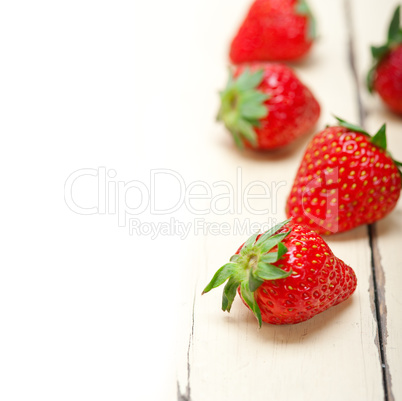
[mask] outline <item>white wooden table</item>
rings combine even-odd
[[[247,236],[207,235],[193,239],[199,252],[189,265],[193,270],[194,288],[191,284],[187,299],[187,342],[184,335],[179,384],[182,400],[301,400],[402,400],[402,335],[400,319],[402,315],[402,296],[399,287],[402,258],[398,252],[402,242],[402,203],[396,210],[382,221],[370,227],[365,226],[327,239],[334,252],[354,268],[358,277],[358,289],[350,300],[300,325],[276,327],[265,324],[259,330],[252,314],[237,299],[230,314],[224,314],[220,309],[221,289],[201,297],[200,292],[216,269],[222,265]],[[311,5],[317,18],[320,36],[308,60],[294,66],[301,77],[313,90],[322,105],[322,115],[317,129],[322,129],[326,123],[334,124],[332,113],[363,125],[372,133],[376,132],[383,122],[387,123],[389,146],[396,158],[402,159],[402,120],[386,110],[377,97],[371,97],[365,88],[364,80],[371,61],[369,49],[370,44],[380,44],[384,41],[389,22],[397,1],[328,1],[310,0]],[[222,127],[211,124],[200,152],[208,154],[202,173],[203,180],[211,181],[224,179],[236,184],[236,169],[240,166],[243,176],[243,188],[254,180],[283,182],[287,184],[277,191],[276,205],[272,205],[271,217],[284,218],[283,206],[306,143],[281,153],[262,156],[242,155],[233,148]],[[226,16],[227,2],[213,8],[214,17],[222,23],[221,32],[214,31],[214,24],[210,28],[222,50],[249,1],[238,1],[230,5],[235,11]],[[236,219],[249,219],[253,221],[266,221],[266,216],[255,216],[243,211],[230,216],[209,216],[212,221],[228,221],[234,225]],[[208,73],[221,79],[222,57],[215,64],[215,71],[208,69]],[[207,102],[215,104],[214,90]],[[212,41],[206,47],[214,50],[217,45]]]
[[[308,138],[283,151],[257,155],[237,152],[226,130],[214,120],[219,106],[218,92],[226,84],[229,43],[251,0],[201,0],[111,1],[79,0],[64,2],[19,0],[2,3],[0,14],[0,87],[2,144],[0,148],[1,193],[0,202],[1,239],[0,272],[0,401],[96,401],[171,401],[402,400],[402,299],[401,290],[402,200],[392,214],[372,227],[364,227],[327,239],[335,254],[355,269],[359,286],[351,299],[300,325],[258,327],[254,318],[237,298],[229,315],[220,311],[220,289],[201,297],[202,288],[251,232],[233,232],[234,225],[246,222],[264,225],[285,219],[284,205]],[[373,133],[386,121],[389,146],[395,158],[402,160],[402,119],[387,112],[377,97],[369,96],[363,84],[370,63],[369,44],[382,44],[396,0],[308,0],[317,18],[320,37],[307,60],[293,67],[319,99],[323,110],[316,130],[334,122],[332,113],[352,122],[361,123]],[[244,208],[241,196],[254,181],[269,183],[272,193],[268,200],[254,200],[255,209],[270,208],[263,216]],[[233,187],[234,209],[222,214],[226,201],[212,205],[207,199],[188,199],[200,190],[199,182],[218,196],[223,191],[222,182]],[[167,210],[186,191],[187,197],[177,210],[157,214],[151,207]],[[154,236],[146,229],[162,223],[168,224],[167,231]],[[165,173],[153,188],[150,176],[157,168]],[[72,176],[83,171],[96,174],[76,181],[72,190]],[[81,207],[97,208],[93,214],[74,208],[71,198]],[[179,231],[178,222],[190,228],[188,235]],[[128,192],[130,185],[137,184],[137,192]],[[145,208],[134,215],[138,203]],[[146,200],[138,196],[142,187]]]

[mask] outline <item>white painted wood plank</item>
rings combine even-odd
[[[224,263],[251,232],[228,235],[200,235],[193,238],[195,246],[203,249],[198,260],[201,270],[197,275],[193,329],[189,354],[191,401],[208,399],[221,401],[250,399],[261,400],[270,398],[276,400],[305,399],[313,400],[377,400],[383,397],[380,361],[375,341],[377,330],[369,293],[371,273],[370,268],[370,251],[366,227],[361,227],[351,232],[328,238],[328,242],[336,255],[352,266],[358,277],[358,289],[350,300],[304,323],[293,326],[275,326],[265,325],[259,330],[253,316],[237,299],[229,316],[220,310],[221,290],[217,289],[205,296],[200,296],[202,289],[218,267]],[[243,188],[252,181],[259,180],[270,183],[283,181],[285,185],[279,188],[271,200],[269,216],[257,216],[243,209],[231,215],[220,216],[212,213],[204,217],[207,221],[222,223],[229,222],[232,228],[236,220],[263,223],[283,220],[285,202],[307,141],[303,140],[289,149],[273,154],[261,155],[241,154],[235,150],[228,135],[222,126],[211,123],[209,134],[198,147],[199,153],[208,152],[208,164],[203,169],[202,178],[211,184],[220,180],[229,181],[236,189],[238,184],[238,168],[241,168]],[[343,1],[324,2],[310,0],[319,23],[320,39],[308,60],[295,66],[300,76],[316,95],[322,106],[322,116],[318,125],[319,130],[327,123],[333,123],[332,113],[354,121],[358,120],[358,108],[355,100],[354,83],[348,66],[347,39]],[[249,1],[236,2],[235,18],[228,18],[226,2],[214,10],[216,20],[222,25],[220,35],[215,35],[209,46],[217,57],[214,69],[210,71],[213,83],[223,87],[225,76],[220,54],[235,30],[240,9],[246,9]],[[187,364],[181,368],[180,383],[184,391]],[[187,316],[192,315],[192,297],[187,297]],[[211,95],[207,103],[217,105],[216,98]],[[204,11],[212,9],[207,4]]]
[[[390,375],[390,399],[402,399],[402,382],[400,378],[402,374],[402,325],[401,321],[402,311],[402,299],[400,285],[402,278],[402,258],[398,250],[401,246],[402,240],[402,204],[400,200],[395,210],[376,225],[377,242],[379,250],[380,262],[380,273],[384,273],[384,278],[379,277],[380,283],[384,285],[385,291],[382,295],[384,297],[386,309],[382,311],[386,359]],[[370,67],[371,58],[369,50],[371,45],[382,45],[385,41],[390,20],[399,2],[394,0],[381,1],[369,0],[359,0],[353,3],[353,12],[355,16],[356,26],[355,26],[359,61],[358,65],[361,82],[364,105],[367,112],[366,127],[370,132],[376,132],[383,123],[387,123],[387,130],[388,148],[392,153],[396,160],[402,160],[402,117],[394,114],[387,110],[378,95],[370,96],[364,86],[364,77]],[[369,14],[362,11],[369,9]]]

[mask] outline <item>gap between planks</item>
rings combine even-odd
[[[182,393],[179,381],[177,379],[177,397],[178,401],[191,401],[191,387],[190,383],[191,369],[190,356],[193,344],[194,333],[195,315],[196,290],[197,285],[194,290],[193,302],[192,305],[191,328],[188,341],[187,354],[187,376],[186,380],[187,380],[185,387],[185,391],[186,392]]]
[[[392,391],[392,380],[387,358],[386,348],[387,328],[387,309],[385,299],[385,276],[381,261],[381,256],[378,245],[376,225],[375,223],[368,226],[368,234],[371,253],[371,267],[370,296],[373,307],[373,314],[377,324],[377,340],[376,344],[378,348],[381,367],[384,396],[384,401],[394,401],[394,397]],[[359,83],[359,76],[356,63],[354,40],[354,27],[350,0],[344,0],[344,7],[347,31],[348,33],[348,52],[350,69],[355,87],[355,93],[359,116],[359,122],[362,127],[365,128],[366,117],[368,113],[362,100],[361,89]]]

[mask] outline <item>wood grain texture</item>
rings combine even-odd
[[[401,371],[401,326],[397,318],[401,313],[401,303],[398,288],[400,276],[397,266],[401,259],[394,251],[401,242],[401,206],[377,226],[373,244],[379,248],[374,263],[377,269],[382,267],[385,281],[372,273],[372,253],[368,228],[363,226],[350,232],[326,238],[335,254],[355,269],[358,279],[358,289],[350,300],[304,323],[293,326],[277,326],[265,325],[259,330],[254,317],[237,298],[229,315],[220,311],[221,293],[220,288],[201,298],[200,293],[213,274],[230,256],[251,232],[233,233],[226,235],[210,233],[195,235],[191,240],[196,251],[192,265],[194,269],[188,278],[191,284],[182,306],[186,322],[179,341],[180,358],[178,370],[180,400],[195,401],[207,399],[220,401],[252,399],[257,400],[323,400],[377,400],[401,396],[401,384],[394,379],[388,393],[384,389],[380,337],[385,333],[386,357],[390,376],[397,378]],[[400,119],[387,112],[376,98],[369,98],[364,88],[364,76],[369,64],[369,43],[380,43],[396,2],[389,0],[380,4],[375,1],[330,1],[309,0],[318,21],[320,37],[308,59],[293,66],[301,78],[312,90],[322,104],[322,114],[316,130],[334,122],[332,113],[357,123],[367,113],[366,128],[374,131],[385,119],[388,123],[389,141],[395,156],[401,158]],[[284,204],[305,147],[309,138],[305,138],[289,148],[279,152],[262,155],[237,152],[223,126],[211,123],[208,133],[198,148],[200,154],[207,152],[209,161],[202,169],[202,179],[212,184],[223,180],[232,184],[237,199],[248,185],[255,181],[267,182],[273,188],[269,202],[269,215],[258,215],[238,206],[233,214],[218,215],[213,213],[202,217],[208,222],[227,223],[233,228],[240,220],[270,224],[284,219]],[[236,2],[233,20],[226,13],[226,3],[214,9],[216,19],[224,21],[221,30],[224,40],[214,38],[219,44],[210,43],[212,50],[227,51],[222,43],[228,43],[241,14],[250,2],[245,0]],[[376,303],[373,290],[377,285],[383,293],[387,314],[383,326],[377,322]],[[219,55],[213,83],[223,87],[225,78],[223,58]],[[216,94],[211,94],[209,104],[217,105]],[[206,13],[210,6],[205,6]]]
[[[397,400],[402,398],[402,383],[400,379],[402,372],[402,326],[400,320],[402,313],[402,298],[399,284],[402,278],[401,269],[402,258],[398,250],[402,242],[402,205],[400,201],[395,210],[383,220],[375,224],[372,231],[373,237],[375,272],[377,283],[377,291],[381,337],[383,343],[382,358],[386,395],[389,400]],[[391,0],[380,2],[372,0],[367,1],[360,0],[353,2],[353,13],[355,17],[355,34],[359,75],[361,79],[361,90],[363,103],[365,126],[369,132],[376,132],[383,123],[387,123],[387,130],[388,148],[396,160],[402,160],[402,119],[388,110],[377,95],[370,96],[365,88],[363,80],[370,66],[371,58],[368,50],[370,45],[380,45],[385,43],[388,26],[392,15],[399,2]],[[364,14],[362,10],[371,10]]]

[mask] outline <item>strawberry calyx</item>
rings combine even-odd
[[[210,282],[205,288],[202,294],[206,293],[227,281],[223,291],[222,302],[222,310],[229,312],[239,287],[240,287],[240,293],[242,297],[256,317],[261,328],[262,323],[261,312],[259,307],[255,298],[255,291],[262,285],[264,281],[284,279],[292,274],[292,271],[286,271],[274,265],[277,262],[289,251],[282,241],[291,233],[291,229],[282,233],[276,234],[282,227],[289,223],[291,219],[288,219],[272,228],[261,235],[257,233],[253,235],[246,241],[238,252],[230,258],[230,262],[221,267],[215,274]]]
[[[256,89],[263,81],[264,73],[262,69],[255,72],[250,71],[247,67],[238,77],[234,78],[231,70],[226,88],[220,93],[221,101],[221,106],[218,115],[218,120],[223,122],[232,135],[236,145],[240,149],[244,147],[244,139],[254,147],[257,147],[257,135],[254,128],[260,126],[260,120],[264,118],[268,115],[268,108],[264,103],[270,96]]]
[[[306,16],[308,20],[308,30],[307,34],[309,40],[313,40],[317,38],[317,36],[316,21],[314,16],[306,0],[297,0],[296,4],[295,5],[296,13],[300,15]]]
[[[361,133],[366,136],[370,138],[370,143],[379,148],[384,150],[394,163],[396,165],[402,178],[402,173],[399,167],[402,167],[402,163],[394,159],[391,154],[387,149],[386,127],[386,123],[382,125],[375,135],[371,135],[360,127],[354,124],[348,122],[336,116],[333,117],[338,121],[340,126],[350,129],[352,131]]]
[[[376,69],[378,65],[381,61],[390,51],[394,49],[402,43],[402,28],[400,24],[400,5],[395,10],[389,26],[387,38],[387,42],[383,45],[379,46],[371,46],[371,52],[373,60],[373,64],[367,75],[367,86],[370,93],[372,93],[374,89],[374,74]]]

